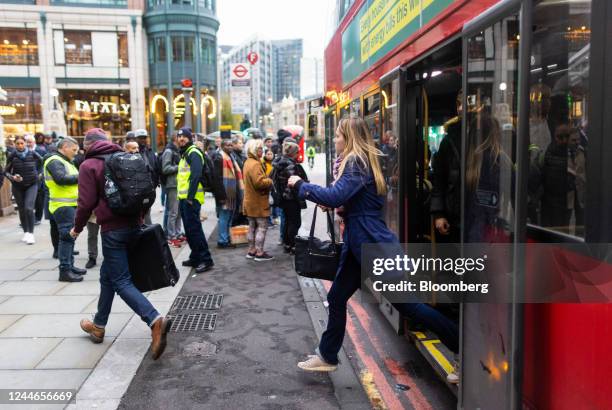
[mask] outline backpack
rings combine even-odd
[[[119,216],[141,216],[152,206],[155,200],[155,186],[152,180],[150,168],[140,154],[132,154],[125,152],[117,152],[110,155],[104,156],[105,164],[105,182],[104,191],[109,207],[113,213]]]
[[[213,162],[209,156],[205,152],[203,155],[204,161],[203,159],[202,175],[201,182],[205,191],[208,192],[215,193],[214,184],[214,177],[215,179],[214,170],[214,166]]]

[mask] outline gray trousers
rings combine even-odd
[[[98,241],[99,225],[93,222],[87,222],[87,229],[88,233],[87,237],[88,247],[88,256],[92,259],[96,259],[98,254]]]
[[[172,188],[166,188],[166,203],[165,203],[167,215],[167,236],[172,239],[177,237],[181,232],[181,216],[179,210],[179,201],[177,195],[177,188],[176,187]]]

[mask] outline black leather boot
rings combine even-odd
[[[86,271],[88,270],[80,268],[72,266],[72,272],[78,275],[84,275],[88,272]]]
[[[83,277],[74,273],[70,270],[60,270],[59,281],[64,282],[79,282],[83,280]]]

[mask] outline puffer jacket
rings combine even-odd
[[[5,175],[10,176],[18,174],[24,179],[22,181],[18,182],[11,180],[12,184],[19,187],[26,188],[39,182],[42,169],[42,157],[34,151],[29,150],[23,159],[19,156],[17,151],[10,153],[5,170]]]

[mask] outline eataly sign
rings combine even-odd
[[[97,113],[120,114],[129,114],[130,104],[118,104],[110,102],[101,102],[78,100],[74,100],[75,104],[75,110],[78,112],[89,112],[99,114]]]

